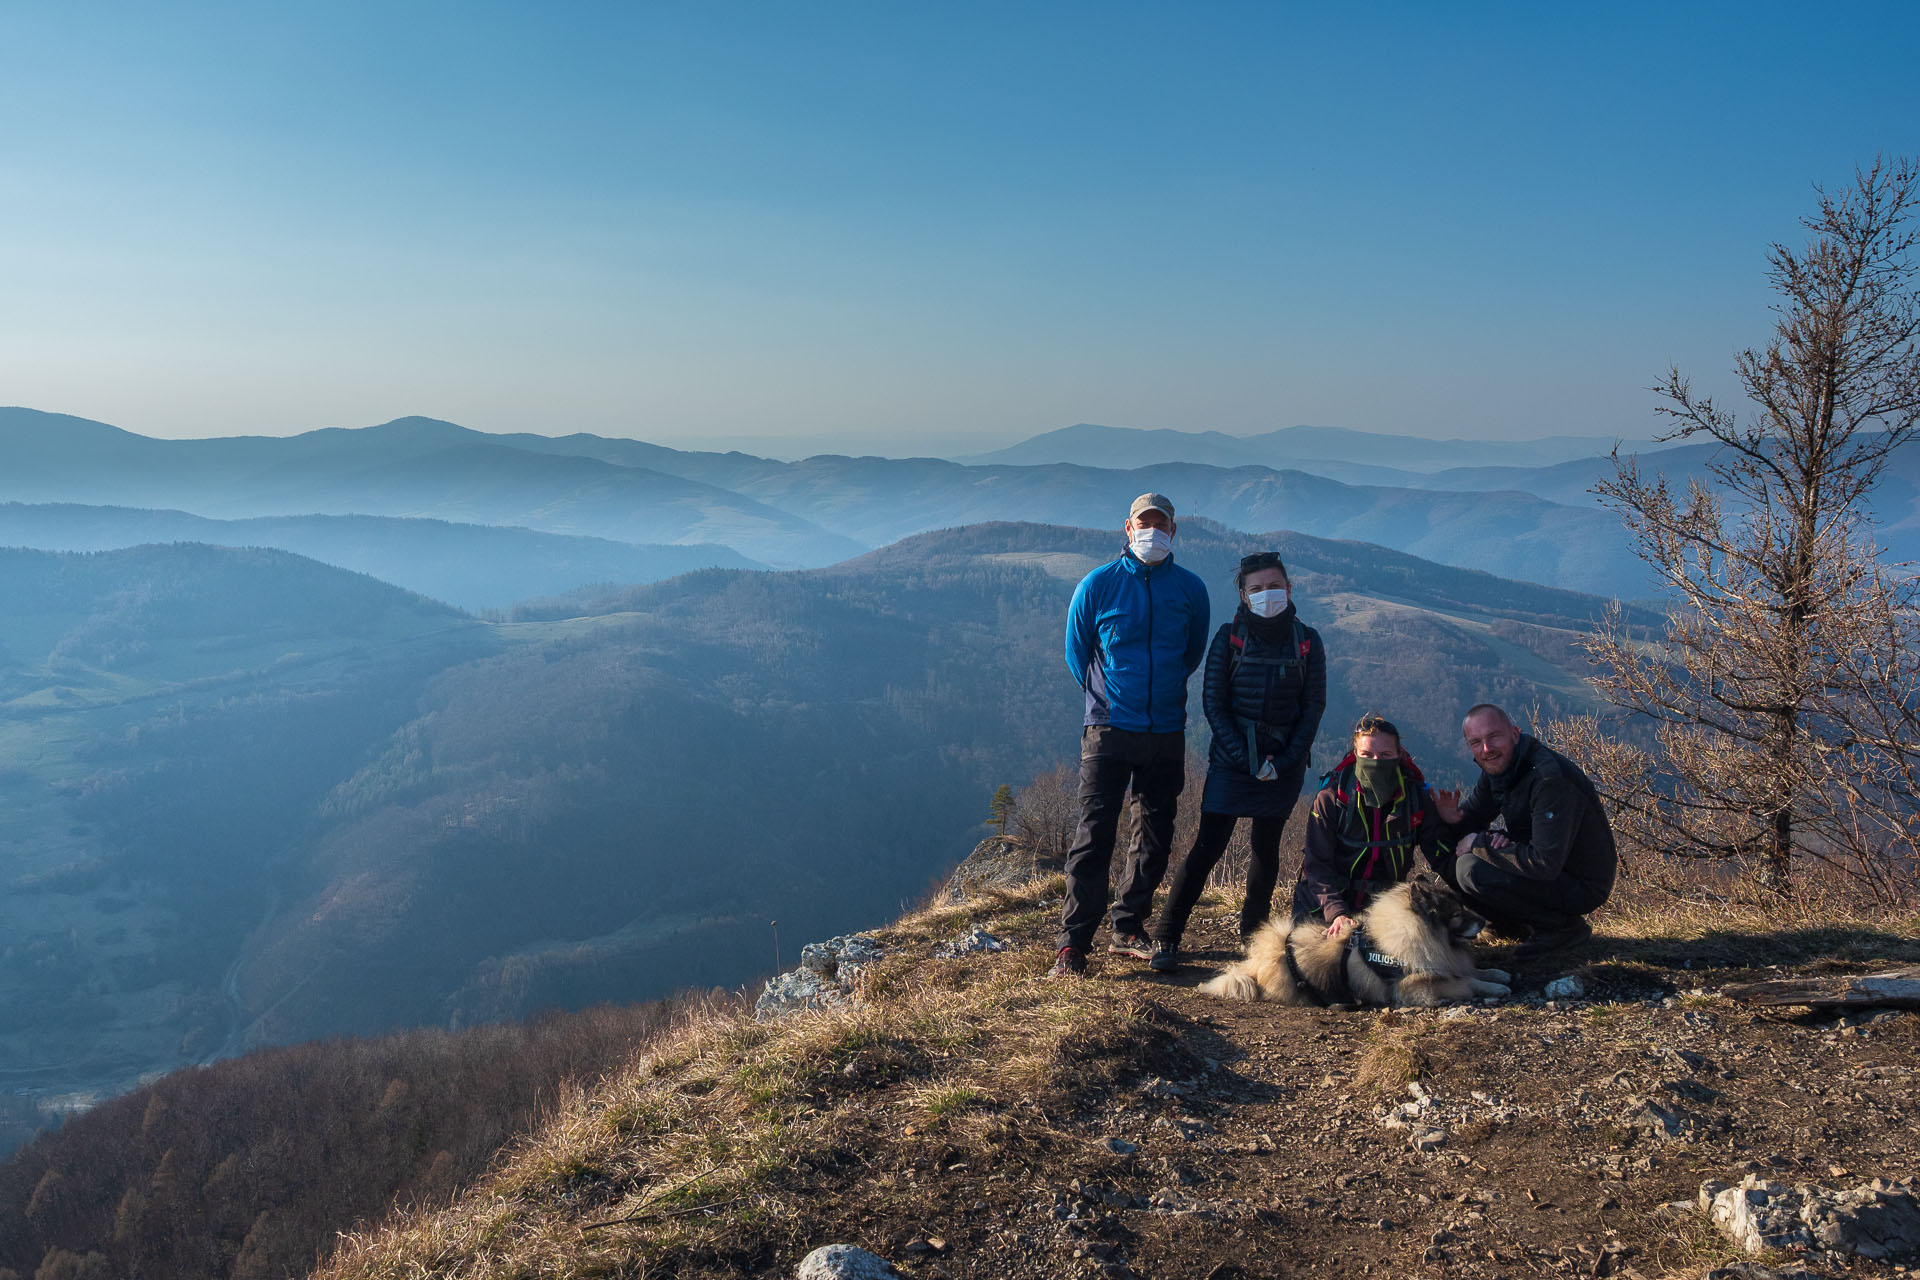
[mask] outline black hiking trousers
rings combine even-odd
[[[1153,936],[1168,948],[1176,948],[1209,877],[1229,844],[1238,817],[1203,811],[1194,841],[1175,874]],[[1251,853],[1239,932],[1243,937],[1257,930],[1269,917],[1278,874],[1279,846],[1286,822],[1285,818],[1249,818]]]
[[[1065,864],[1067,887],[1058,946],[1088,951],[1101,917],[1109,905],[1111,867],[1119,822],[1129,790],[1136,797],[1140,813],[1110,915],[1113,934],[1143,934],[1151,903],[1168,864],[1178,798],[1186,781],[1185,732],[1155,733],[1092,725],[1083,727],[1079,798],[1080,822]]]
[[[1564,873],[1553,880],[1531,879],[1470,853],[1458,856],[1453,866],[1455,884],[1469,904],[1509,935],[1524,936],[1530,932],[1548,932],[1567,927],[1574,918],[1592,912],[1607,901],[1609,889],[1589,885]]]

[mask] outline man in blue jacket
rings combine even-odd
[[[1134,500],[1124,527],[1129,544],[1120,557],[1085,576],[1072,598],[1065,633],[1065,661],[1086,694],[1079,795],[1081,818],[1065,867],[1067,886],[1057,957],[1051,976],[1083,974],[1093,935],[1109,902],[1109,880],[1117,827],[1129,787],[1137,799],[1140,815],[1111,915],[1112,951],[1149,960],[1154,952],[1143,927],[1168,861],[1178,798],[1185,781],[1185,727],[1188,678],[1205,657],[1209,636],[1209,597],[1201,578],[1173,563],[1174,506],[1163,494],[1145,493]]]

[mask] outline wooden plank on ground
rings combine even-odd
[[[1863,1007],[1920,1008],[1920,965],[1873,974],[1857,975],[1831,975],[1730,985],[1721,989],[1721,994],[1733,999],[1754,1004],[1817,1007]]]

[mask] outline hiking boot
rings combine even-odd
[[[1151,961],[1154,955],[1154,944],[1146,935],[1115,932],[1109,947],[1111,953],[1130,956],[1139,959]]]
[[[1521,960],[1541,956],[1590,939],[1593,934],[1592,927],[1584,916],[1573,916],[1568,923],[1555,929],[1537,930],[1516,948],[1514,959]]]
[[[1084,952],[1077,948],[1070,946],[1059,948],[1054,963],[1047,976],[1050,980],[1066,977],[1085,977],[1087,970],[1087,964]]]
[[[1158,972],[1174,972],[1180,967],[1181,962],[1178,943],[1155,940],[1152,944],[1152,955],[1148,962],[1151,969]]]

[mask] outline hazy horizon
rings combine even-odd
[[[266,426],[232,432],[168,434],[43,406],[0,404],[0,410],[17,409],[84,419],[158,440],[206,440],[254,437],[282,439],[318,431],[369,429],[412,418],[439,421],[487,435],[532,435],[557,438],[582,432],[611,439],[629,439],[686,451],[743,452],[778,461],[794,461],[825,454],[860,456],[958,458],[989,453],[1058,431],[1089,426],[1122,430],[1169,431],[1197,435],[1211,433],[1243,440],[1284,429],[1360,430],[1336,423],[1286,423],[1264,428],[1230,431],[1209,427],[1176,427],[1079,421],[1041,428],[1029,433],[938,433],[910,436],[873,432],[831,432],[803,435],[622,435],[570,427],[515,426],[481,427],[433,413],[404,413],[361,423],[334,423],[278,429]],[[1560,437],[1605,438],[1607,433],[1546,432],[1531,436],[1446,436],[1410,431],[1371,433],[1478,443],[1520,443]],[[1613,432],[1612,439],[1631,439]]]

